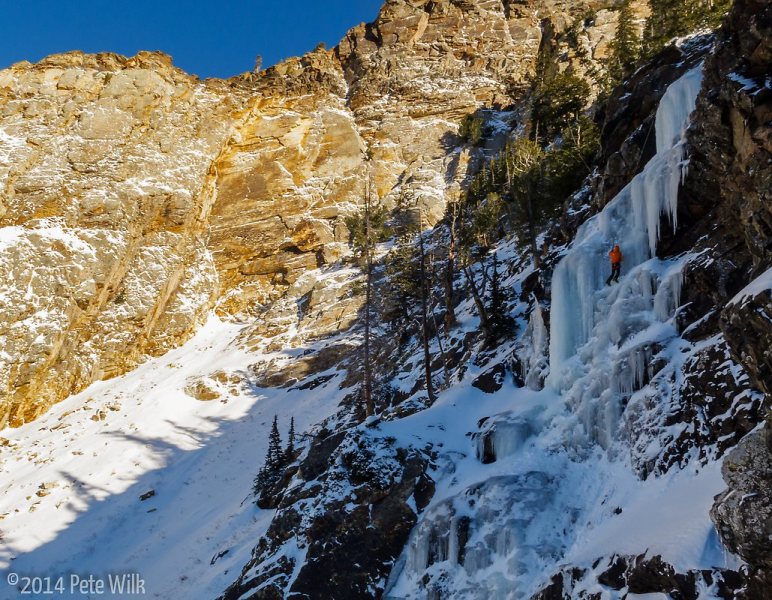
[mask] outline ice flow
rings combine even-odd
[[[676,308],[672,299],[657,298],[657,294],[678,293],[679,283],[672,280],[666,283],[668,290],[662,290],[661,265],[650,264],[648,268],[641,266],[655,255],[662,217],[666,214],[675,229],[676,224],[678,189],[686,168],[685,151],[685,132],[701,85],[702,71],[701,66],[689,71],[668,88],[659,105],[655,120],[657,152],[640,173],[597,215],[581,226],[571,247],[554,271],[552,285],[550,340],[550,374],[546,385],[561,391],[568,390],[585,370],[576,368],[577,351],[595,336],[601,347],[596,349],[605,353],[608,341],[620,342],[627,316],[624,311],[615,310],[613,304],[634,294],[644,296],[647,303],[656,302],[659,321],[670,317],[662,306]],[[615,243],[620,245],[623,255],[622,273],[627,276],[619,285],[622,289],[610,290],[603,287],[610,270],[608,253]],[[580,362],[592,361],[597,354],[588,348]],[[671,278],[680,276],[670,272]]]
[[[672,320],[679,302],[682,269],[688,257],[664,261],[655,257],[660,220],[666,214],[674,224],[678,187],[685,167],[684,134],[701,82],[701,69],[694,69],[672,84],[664,95],[656,115],[657,154],[634,180],[596,216],[581,226],[575,241],[553,274],[549,351],[551,364],[545,391],[522,390],[509,397],[500,395],[501,409],[512,409],[491,417],[475,437],[477,459],[482,461],[487,439],[489,472],[458,458],[453,471],[454,480],[443,498],[441,491],[422,515],[387,583],[385,597],[396,600],[443,599],[520,599],[530,597],[567,555],[574,560],[596,560],[598,547],[582,546],[608,518],[608,510],[598,498],[639,485],[625,461],[613,461],[620,444],[615,437],[627,398],[648,382],[651,359],[678,336]],[[535,305],[527,333],[531,340],[525,374],[528,387],[540,389],[537,375],[546,371],[537,356],[546,346],[546,329],[540,307]],[[625,256],[620,283],[610,287],[603,286],[609,273],[608,251],[614,242],[619,243]],[[692,527],[697,540],[703,535],[701,527]],[[600,446],[609,452],[583,452]],[[566,403],[555,403],[556,390]]]

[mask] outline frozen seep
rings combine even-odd
[[[475,452],[478,459],[484,463],[490,463],[514,454],[523,447],[527,440],[538,432],[541,424],[537,420],[526,415],[513,415],[505,413],[494,417],[487,422],[480,431],[473,435],[476,443]]]
[[[565,394],[568,403],[578,416],[592,440],[606,447],[610,444],[626,397],[642,386],[650,375],[647,371],[655,346],[676,334],[670,322],[677,307],[680,291],[682,262],[657,260],[656,249],[663,214],[676,226],[678,190],[685,168],[685,133],[701,84],[701,66],[688,72],[668,88],[659,106],[656,117],[657,153],[644,168],[599,214],[582,225],[571,248],[555,269],[553,277],[550,340],[550,372],[546,385]],[[615,243],[620,245],[624,257],[620,282],[610,287],[604,285],[610,271],[608,252]]]
[[[523,370],[522,376],[528,388],[537,391],[542,389],[549,370],[548,351],[549,333],[546,328],[541,307],[538,301],[534,300],[534,308],[530,316],[528,327],[525,336],[530,341],[531,347],[529,348],[530,354],[526,360],[522,362]]]
[[[494,477],[445,501],[430,511],[414,529],[405,551],[395,567],[386,589],[385,597],[393,600],[433,598],[475,600],[507,600],[532,594],[534,577],[564,551],[566,539],[562,531],[573,526],[576,515],[572,510],[560,510],[557,517],[544,509],[555,502],[556,482],[552,476],[537,470],[519,475]]]
[[[655,258],[661,218],[665,214],[675,226],[678,187],[685,168],[684,146],[685,130],[701,84],[701,68],[691,70],[668,88],[656,115],[657,153],[640,174],[597,215],[579,229],[576,240],[553,274],[549,340],[540,307],[534,307],[525,337],[531,342],[519,353],[527,387],[540,388],[538,377],[548,371],[545,397],[557,391],[564,395],[567,411],[553,415],[538,402],[525,409],[502,413],[486,421],[474,438],[479,461],[522,472],[518,475],[494,476],[439,502],[421,518],[391,575],[386,591],[386,598],[528,598],[547,573],[553,572],[573,542],[579,518],[609,509],[596,506],[598,476],[584,457],[595,443],[606,449],[612,447],[627,400],[653,378],[660,350],[678,335],[672,320],[678,306],[685,257],[667,261]],[[610,271],[608,251],[617,242],[624,253],[623,274],[618,284],[604,286]],[[570,469],[553,471],[541,465],[570,458]],[[529,455],[529,447],[553,450]],[[542,359],[549,344],[549,365]]]

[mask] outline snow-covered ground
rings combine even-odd
[[[61,575],[68,593],[71,573],[107,580],[108,574],[137,573],[144,580],[147,597],[168,599],[187,598],[214,598],[231,582],[249,558],[250,551],[268,525],[274,511],[257,510],[249,496],[254,475],[265,455],[269,429],[275,413],[284,438],[292,415],[299,433],[332,413],[340,400],[337,378],[313,390],[259,389],[248,386],[247,368],[262,357],[242,351],[234,341],[243,327],[212,318],[190,342],[122,377],[98,383],[59,404],[33,423],[0,432],[9,444],[0,448],[0,599],[31,597],[7,583],[11,572],[20,576],[52,577],[52,587]],[[241,382],[221,387],[221,398],[202,402],[183,392],[190,379],[217,371],[223,371]],[[142,502],[139,497],[153,489],[156,494]]]
[[[724,552],[708,514],[714,496],[724,489],[719,463],[675,469],[662,476],[644,481],[636,476],[625,458],[614,460],[598,447],[580,459],[572,457],[563,438],[565,422],[571,418],[561,397],[549,390],[538,392],[516,387],[509,380],[496,394],[487,394],[469,385],[480,372],[470,372],[466,382],[445,392],[431,408],[399,421],[380,424],[378,435],[397,437],[400,444],[419,446],[429,443],[440,452],[439,469],[432,475],[438,479],[436,494],[420,520],[387,589],[387,598],[423,598],[426,593],[417,582],[426,574],[434,575],[446,598],[526,598],[537,591],[562,564],[590,568],[598,558],[614,554],[659,556],[682,572],[692,569],[737,568],[738,559]],[[508,421],[526,424],[526,433],[515,436],[520,442],[505,456],[490,464],[481,464],[469,432],[476,431],[478,420],[504,413]],[[461,519],[471,520],[463,565],[456,560]]]

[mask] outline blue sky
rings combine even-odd
[[[269,66],[287,57],[302,54],[323,41],[329,47],[335,46],[348,29],[359,23],[373,21],[383,0],[222,0],[215,2],[200,0],[181,1],[147,0],[0,0],[3,24],[0,30],[0,69],[22,60],[37,61],[49,54],[76,49],[88,52],[107,51],[133,56],[138,50],[162,50],[173,56],[175,65],[203,77],[227,77],[252,69],[257,55],[263,56],[263,66]]]

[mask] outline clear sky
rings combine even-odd
[[[22,60],[37,61],[50,54],[70,50],[82,50],[86,52],[110,51],[132,56],[139,50],[161,50],[171,55],[178,67],[202,77],[227,77],[253,69],[257,54],[263,57],[263,68],[288,57],[303,54],[323,41],[329,47],[336,45],[348,29],[362,22],[372,21],[377,15],[382,0],[104,0],[0,0],[0,69]]]

